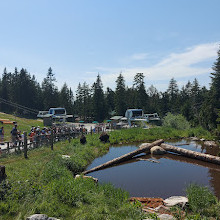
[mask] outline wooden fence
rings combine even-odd
[[[74,131],[70,129],[67,131],[59,133],[55,132],[52,130],[51,129],[51,134],[36,134],[33,141],[29,140],[28,139],[27,132],[24,132],[24,136],[22,139],[15,142],[4,142],[4,147],[6,144],[7,148],[3,149],[0,150],[0,156],[3,156],[12,153],[24,153],[24,157],[27,158],[28,156],[27,154],[28,150],[29,150],[43,146],[50,146],[51,150],[53,150],[53,146],[55,142],[67,140],[68,140],[70,144],[71,140],[71,139],[79,137],[80,133],[81,135],[82,133],[78,131]]]

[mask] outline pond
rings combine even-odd
[[[116,187],[121,188],[129,192],[130,196],[151,197],[158,197],[165,198],[176,195],[185,195],[185,188],[191,183],[196,183],[200,185],[207,186],[211,189],[218,198],[220,198],[220,166],[176,155],[168,154],[161,156],[154,156],[142,154],[137,156],[136,158],[118,165],[94,172],[89,175],[99,179],[99,183],[111,183]],[[137,149],[140,144],[131,144],[129,145],[112,146],[107,154],[94,160],[87,170],[97,166],[115,158]],[[205,147],[200,141],[200,143],[188,140],[179,140],[177,141],[171,141],[166,143],[187,149],[210,154],[215,155],[219,152],[219,148],[215,148]],[[157,162],[157,163],[151,161],[153,160]],[[149,160],[142,160],[147,159]]]

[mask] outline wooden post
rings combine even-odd
[[[6,178],[7,176],[5,170],[5,166],[1,165],[0,165],[0,180],[2,180]]]
[[[87,171],[84,171],[83,173],[84,175],[92,172],[106,168],[130,159],[134,156],[147,151],[151,151],[150,150],[151,147],[159,145],[164,142],[162,139],[161,139],[149,144],[144,144],[138,149],[124,155],[107,162],[98,166]]]
[[[68,128],[68,138],[69,144],[71,141],[70,132],[70,128]]]
[[[27,149],[28,151],[27,146],[27,132],[24,132],[24,158],[27,159],[28,158],[27,155]]]
[[[39,134],[36,134],[36,146],[38,149],[39,145],[39,140],[40,138]]]
[[[7,149],[8,155],[10,153],[9,144],[9,142],[7,142]]]
[[[20,147],[22,142],[20,140],[18,146],[18,150],[20,153]]]
[[[53,150],[53,145],[54,139],[53,141],[54,138],[53,129],[51,129],[51,150]]]

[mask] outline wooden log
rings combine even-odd
[[[162,139],[161,139],[149,144],[142,144],[142,147],[124,155],[107,162],[91,169],[87,171],[84,171],[83,174],[87,174],[95,171],[103,169],[108,167],[122,162],[132,158],[134,156],[147,151],[148,149],[149,151],[151,147],[159,145],[164,142]]]
[[[207,168],[218,171],[219,173],[220,169],[219,165],[212,163],[204,162],[206,161],[197,160],[183,156],[175,154],[169,153],[165,155],[160,156],[162,157],[160,158],[165,158],[165,159],[177,161],[190,164],[197,166],[199,166]]]
[[[166,144],[161,144],[161,147],[167,151],[179,154],[183,156],[184,156],[195,159],[201,160],[207,162],[213,163],[215,164],[219,164],[220,166],[220,157],[215,156],[194,151],[181,148]]]

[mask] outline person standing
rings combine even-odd
[[[17,134],[18,136],[17,124],[15,124],[11,131],[11,137],[13,146],[16,146],[17,144]]]
[[[3,144],[4,140],[4,127],[1,127],[0,130],[0,142],[2,146],[4,143]]]

